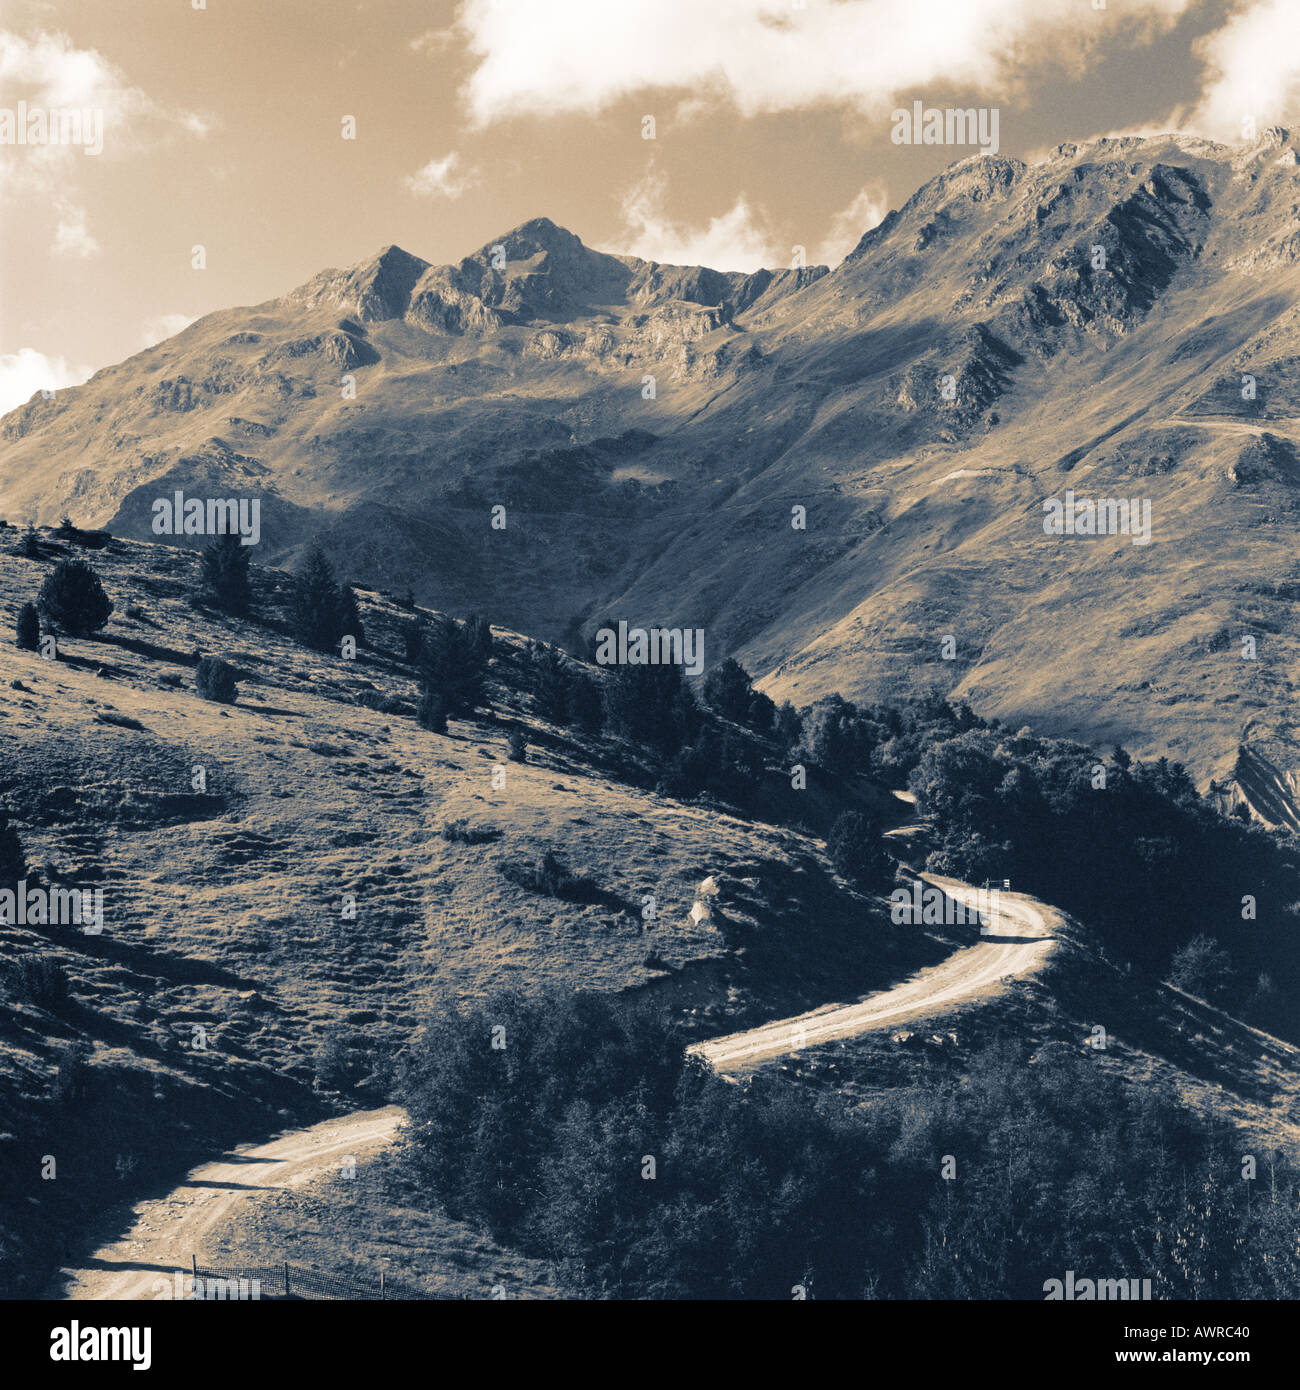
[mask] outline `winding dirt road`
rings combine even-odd
[[[139,1203],[133,1209],[134,1223],[126,1236],[95,1251],[83,1264],[62,1269],[50,1296],[78,1300],[145,1300],[159,1296],[159,1280],[170,1283],[174,1271],[189,1272],[192,1253],[200,1253],[203,1236],[261,1190],[299,1186],[338,1169],[344,1158],[352,1154],[359,1159],[390,1144],[406,1114],[398,1106],[354,1114],[289,1133],[265,1144],[235,1148],[214,1162],[195,1168],[168,1196]]]
[[[997,920],[989,923],[989,936],[973,945],[957,951],[937,965],[922,970],[906,982],[850,1005],[831,1005],[742,1032],[695,1044],[688,1050],[720,1073],[748,1071],[763,1063],[821,1044],[943,1012],[948,1007],[993,993],[1007,977],[1027,975],[1040,967],[1052,948],[1054,933],[1063,920],[1058,911],[1026,895],[1004,891],[999,894]],[[921,877],[967,907],[977,907],[979,890],[958,880],[927,874]]]
[[[167,1196],[138,1203],[132,1210],[133,1223],[125,1236],[100,1248],[78,1265],[62,1269],[50,1296],[76,1300],[141,1300],[160,1296],[160,1280],[170,1284],[175,1271],[188,1272],[192,1253],[202,1255],[203,1236],[261,1190],[298,1187],[337,1169],[348,1154],[361,1158],[391,1144],[405,1115],[399,1107],[358,1113],[285,1134],[268,1143],[239,1147],[194,1170]],[[901,984],[849,1005],[834,1005],[692,1046],[688,1051],[705,1059],[719,1073],[742,1072],[808,1047],[943,1012],[946,1008],[994,993],[1005,978],[1030,974],[1045,960],[1062,917],[1055,910],[1023,894],[1001,892],[988,936]],[[978,907],[978,890],[957,880],[925,874],[924,879],[967,907]]]

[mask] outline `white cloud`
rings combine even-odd
[[[91,376],[93,371],[90,366],[71,366],[61,357],[49,357],[29,347],[25,347],[13,354],[0,354],[0,416],[27,402],[35,392],[43,390],[56,390],[81,384]]]
[[[704,226],[690,226],[671,220],[665,209],[666,181],[652,173],[626,193],[621,207],[626,230],[617,251],[670,265],[703,266],[715,269],[753,271],[767,264],[784,264],[787,257],[772,255],[772,240],[742,194],[730,210],[712,219]]]
[[[1195,0],[1132,0],[1104,13],[1081,0],[814,0],[801,10],[770,0],[571,0],[562,5],[463,0],[456,22],[476,63],[465,90],[470,115],[479,125],[517,114],[597,111],[629,95],[667,89],[691,99],[729,100],[743,115],[841,105],[882,119],[903,94],[925,97],[925,89],[974,91],[990,102],[1015,91],[1029,70],[1081,66],[1102,42],[1135,41],[1172,25]]]
[[[1295,0],[1257,0],[1234,13],[1224,26],[1198,41],[1196,48],[1205,65],[1204,83],[1197,107],[1180,122],[1182,128],[1226,142],[1243,139],[1245,119],[1252,118],[1259,133],[1267,127],[1295,123],[1300,117],[1300,17]]]
[[[877,179],[864,186],[845,209],[834,215],[826,236],[810,260],[834,268],[852,251],[865,233],[879,224],[888,210],[887,192],[884,184]]]
[[[141,339],[143,348],[148,348],[175,335],[196,321],[196,317],[179,313],[166,313],[148,317],[141,323]]]
[[[53,252],[57,255],[79,259],[87,259],[99,254],[102,248],[88,229],[85,209],[61,198],[56,205],[58,216]]]
[[[57,134],[46,142],[0,147],[0,191],[7,200],[27,199],[33,209],[40,208],[56,214],[50,250],[59,257],[89,258],[101,251],[75,195],[80,175],[98,160],[126,156],[179,132],[199,137],[207,133],[211,122],[193,113],[166,109],[126,79],[123,73],[96,50],[77,48],[67,34],[46,32],[24,35],[0,28],[0,99],[5,119],[15,121],[19,102],[26,102],[30,129],[32,112],[43,112],[47,129]]]
[[[86,111],[102,113],[106,153],[123,152],[143,143],[147,128],[179,128],[200,136],[206,133],[211,123],[193,113],[165,109],[127,79],[124,73],[96,50],[76,48],[68,34],[43,32],[28,37],[9,30],[0,30],[0,90],[4,90],[6,106],[14,107],[19,99],[27,102],[29,109]]]
[[[457,199],[474,181],[474,174],[472,170],[463,174],[459,172],[461,163],[458,153],[453,151],[440,159],[432,159],[413,175],[403,181],[404,187],[415,196]]]

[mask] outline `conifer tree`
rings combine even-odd
[[[309,546],[297,575],[291,609],[291,625],[295,639],[304,645],[323,652],[332,650],[343,634],[340,624],[341,597],[332,568],[318,540]]]
[[[202,589],[205,598],[224,611],[234,616],[246,616],[251,605],[251,588],[249,580],[249,552],[235,533],[227,533],[215,538],[203,551],[200,570]]]

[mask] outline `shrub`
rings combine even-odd
[[[509,734],[508,739],[508,760],[519,763],[526,763],[528,745],[525,736],[521,733],[516,731]]]
[[[417,722],[424,728],[434,733],[443,734],[447,733],[447,721],[448,717],[446,703],[442,696],[432,689],[427,688],[423,691],[417,711]]]
[[[67,1003],[69,996],[68,982],[65,970],[54,956],[46,953],[30,953],[15,958],[7,968],[11,992],[17,1000],[50,1012],[57,1012]]]
[[[0,888],[7,886],[11,887],[26,876],[27,868],[24,849],[20,837],[11,824],[6,810],[0,806]]]
[[[199,662],[196,672],[196,687],[200,695],[205,699],[224,704],[234,704],[237,697],[237,684],[235,668],[221,658],[205,655]]]
[[[356,703],[360,706],[382,713],[396,715],[413,713],[412,706],[395,697],[387,696],[377,690],[367,690],[356,696]]]
[[[356,1080],[357,1068],[344,1031],[338,1028],[330,1028],[325,1033],[313,1056],[313,1069],[317,1082],[326,1089],[340,1091],[348,1089]]]
[[[1174,953],[1170,964],[1169,982],[1186,992],[1211,1001],[1221,999],[1227,990],[1233,974],[1231,956],[1208,936],[1202,934],[1194,937]]]
[[[251,605],[251,588],[249,578],[250,551],[236,534],[228,533],[214,539],[205,549],[202,555],[200,568],[201,592],[204,599],[233,616],[246,616]]]
[[[531,892],[575,902],[591,902],[600,900],[600,890],[583,876],[574,874],[553,851],[547,850],[538,864],[515,861],[502,861],[498,867],[507,880]]]
[[[871,753],[875,745],[876,727],[860,713],[856,706],[836,694],[814,702],[803,721],[802,758],[829,772],[845,775],[858,775],[869,771]]]
[[[16,623],[16,644],[19,649],[33,651],[39,650],[41,631],[38,611],[34,603],[26,602],[20,609]]]
[[[71,1104],[86,1099],[89,1093],[92,1076],[91,1058],[93,1049],[85,1039],[79,1039],[61,1050],[60,1060],[53,1081],[51,1095],[54,1103]]]
[[[442,838],[448,842],[472,844],[488,843],[500,838],[501,832],[493,827],[474,827],[469,825],[467,819],[461,819],[445,822],[442,829]]]
[[[44,579],[37,601],[40,613],[50,625],[72,636],[88,636],[102,629],[108,621],[114,606],[105,593],[97,573],[89,563],[80,559],[62,559]]]
[[[884,849],[878,823],[856,811],[846,811],[836,818],[827,841],[828,853],[835,871],[851,882],[864,889],[880,889],[892,878],[894,862]]]
[[[20,554],[26,558],[37,559],[42,558],[42,552],[40,546],[38,534],[33,527],[29,526],[23,534],[20,544]]]

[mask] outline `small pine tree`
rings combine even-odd
[[[323,652],[331,651],[343,634],[340,625],[340,594],[331,565],[318,541],[313,541],[307,551],[296,579],[290,617],[294,638],[304,645]]]
[[[46,576],[37,599],[38,610],[48,624],[69,635],[81,637],[91,635],[104,627],[114,609],[94,568],[86,561],[79,559],[64,559]]]
[[[698,707],[678,665],[653,665],[627,664],[612,667],[603,688],[604,712],[607,726],[617,735],[637,741],[672,757],[693,740],[700,723]]]
[[[543,718],[561,725],[568,724],[573,715],[571,704],[571,683],[565,661],[554,648],[533,642],[528,649],[528,662],[530,681],[538,712]]]
[[[237,697],[237,684],[235,668],[220,658],[205,655],[199,662],[196,671],[196,687],[200,695],[205,699],[224,704],[234,704]]]
[[[801,743],[803,734],[803,722],[802,717],[789,701],[785,701],[775,712],[772,728],[774,737],[783,748],[792,749]]]
[[[249,552],[236,534],[228,533],[215,538],[205,549],[202,555],[200,570],[202,595],[205,599],[232,616],[245,616],[250,609],[252,596],[249,578]]]
[[[69,517],[66,514],[62,519],[56,534],[63,538],[74,538],[77,534],[77,528]]]
[[[579,674],[574,674],[569,695],[572,711],[572,722],[583,731],[590,733],[600,733],[604,719],[604,704],[600,690],[595,681]]]
[[[751,677],[734,658],[728,657],[707,673],[703,682],[702,692],[705,703],[724,718],[740,723],[747,719],[752,688]]]
[[[11,887],[26,877],[28,872],[23,845],[17,832],[10,823],[7,810],[0,806],[0,887],[7,886]]]
[[[420,665],[423,659],[424,649],[423,645],[424,633],[423,625],[417,617],[404,625],[403,630],[404,656],[407,663],[414,665]]]
[[[365,630],[356,593],[350,584],[345,584],[339,592],[338,620],[340,637],[350,635],[354,638],[358,648],[364,648],[366,644]]]
[[[470,650],[481,665],[485,668],[492,655],[493,649],[493,641],[490,622],[480,615],[471,614],[466,620],[464,626]]]
[[[39,541],[39,537],[34,527],[30,526],[24,531],[20,545],[20,552],[25,558],[36,559],[42,558],[42,553]]]
[[[771,698],[761,691],[753,690],[750,695],[746,718],[746,722],[758,732],[766,734],[772,731],[777,707]]]
[[[423,692],[417,711],[417,722],[424,728],[434,733],[443,734],[447,733],[447,710],[446,703],[442,696],[427,686]]]
[[[33,651],[39,650],[41,632],[38,609],[34,603],[26,602],[20,609],[16,623],[16,644],[19,649]]]
[[[511,732],[508,738],[508,760],[519,763],[526,763],[528,746],[525,736],[521,732]]]
[[[448,715],[466,715],[485,702],[484,688],[486,659],[483,653],[482,628],[472,620],[463,625],[443,617],[431,625],[425,637],[422,663],[425,690],[440,697]]]

